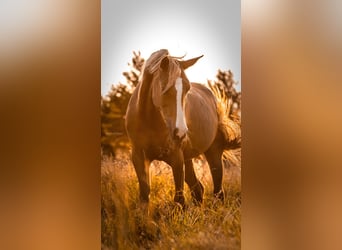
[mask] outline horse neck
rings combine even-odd
[[[141,83],[139,91],[138,101],[137,106],[138,104],[138,113],[141,118],[142,119],[148,121],[154,121],[152,120],[158,121],[159,119],[162,121],[160,112],[154,105],[152,99],[152,82],[153,76],[151,75],[147,75],[149,76],[144,77]]]

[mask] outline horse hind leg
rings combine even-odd
[[[214,196],[218,198],[223,201],[224,201],[224,194],[222,186],[223,173],[222,156],[224,150],[222,144],[217,141],[219,140],[216,140],[210,148],[204,153],[206,157],[206,159],[209,165],[213,181],[214,187]]]
[[[185,161],[185,181],[189,187],[191,192],[192,199],[195,204],[201,204],[203,200],[203,196],[204,190],[203,186],[199,180],[197,178],[193,167],[193,163],[191,159]]]

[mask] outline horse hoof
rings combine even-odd
[[[184,196],[177,195],[174,197],[174,201],[177,205],[178,203],[183,209],[185,206],[185,200]]]
[[[194,187],[193,186],[191,191],[192,199],[193,203],[198,206],[202,204],[203,200],[204,188],[202,184],[198,180],[198,182]]]
[[[144,214],[146,216],[150,215],[149,214],[149,203],[147,202],[141,202],[140,205],[139,209],[143,215]]]
[[[202,204],[203,200],[203,192],[198,193],[194,192],[191,192],[192,198],[192,200],[195,205],[200,206]]]
[[[200,207],[202,205],[203,201],[203,200],[204,199],[200,198],[193,197],[192,201],[195,206],[199,206]]]
[[[214,194],[214,196],[215,198],[220,200],[220,201],[224,202],[224,194],[223,190],[220,190],[220,191]]]

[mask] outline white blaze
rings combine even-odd
[[[182,137],[184,136],[187,131],[188,128],[187,127],[184,115],[182,105],[182,93],[183,89],[182,78],[178,77],[175,85],[177,96],[176,95],[177,111],[176,124],[176,128],[178,128],[177,136]]]

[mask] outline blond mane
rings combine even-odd
[[[144,70],[151,74],[154,74],[157,70],[158,69],[161,62],[166,56],[169,56],[169,54],[168,50],[164,49],[162,49],[153,53],[152,53],[148,60],[146,61],[145,65]]]
[[[155,93],[155,94],[159,95],[173,86],[177,78],[180,77],[181,73],[181,68],[179,63],[177,59],[181,58],[179,57],[174,57],[170,56],[168,50],[164,49],[161,49],[151,54],[150,58],[147,60],[144,66],[143,74],[147,73],[153,75],[153,85],[158,84],[160,79],[160,73],[159,71],[160,65],[163,59],[167,57],[169,60],[168,78],[168,82],[166,86],[163,86],[163,89],[161,89]]]

